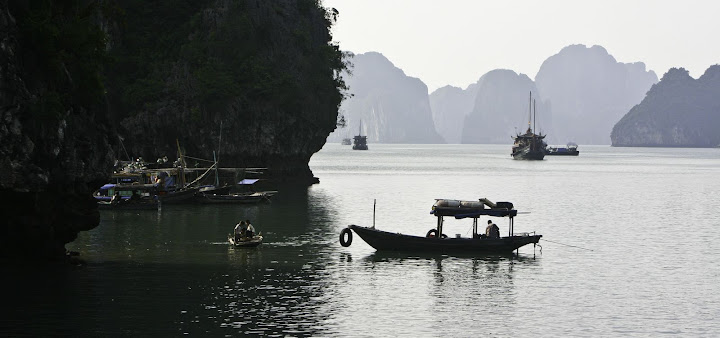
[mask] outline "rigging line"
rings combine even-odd
[[[129,161],[132,161],[132,158],[130,158],[129,154],[128,154],[126,149],[125,149],[123,141],[122,143],[122,138],[119,134],[118,137],[118,138],[120,142],[124,152],[125,152],[125,154]]]
[[[193,156],[184,155],[185,159],[186,158],[202,161],[213,163],[216,161],[210,160],[199,158],[191,157]]]
[[[186,185],[189,186],[190,186],[202,179],[205,175],[215,167],[215,165],[214,163],[211,167],[206,170],[203,174],[198,177],[193,181],[190,183]]]
[[[566,246],[578,248],[585,250],[591,251],[595,251],[594,250],[581,247],[578,246],[570,245],[562,243],[551,241],[543,238],[542,240],[545,241],[549,242]]]

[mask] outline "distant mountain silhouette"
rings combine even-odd
[[[472,84],[464,90],[460,88],[451,86],[446,86],[438,89],[431,93],[429,98],[432,111],[433,122],[438,133],[449,143],[455,144],[460,143],[465,117],[472,111],[477,93],[477,84]]]
[[[672,68],[663,77],[659,83],[654,84],[641,103],[633,107],[613,128],[611,138],[613,146],[653,146],[676,147],[714,147],[720,145],[720,76],[720,65],[714,65],[707,69],[705,73],[697,80],[690,77],[687,70],[680,68]]]
[[[481,143],[512,143],[511,137],[517,133],[525,132],[528,126],[529,115],[529,93],[533,92],[533,97],[536,101],[537,121],[535,125],[536,130],[545,133],[544,125],[549,125],[552,119],[552,115],[547,104],[543,101],[540,93],[531,79],[526,74],[518,74],[511,70],[503,70],[499,69],[488,72],[481,77],[476,84],[476,94],[472,110],[465,118],[462,131],[461,143],[471,143],[476,144]]]
[[[349,87],[352,97],[343,102],[340,108],[347,122],[346,130],[342,128],[338,129],[328,138],[329,142],[337,142],[346,134],[357,135],[361,119],[362,121],[363,135],[368,135],[368,143],[444,143],[442,137],[436,132],[432,117],[427,86],[419,79],[407,76],[402,70],[396,67],[386,58],[382,54],[375,52],[353,55],[352,60],[353,66],[352,75],[344,75],[345,80]]]
[[[557,54],[544,61],[535,79],[536,84],[545,99],[550,101],[554,120],[552,126],[548,129],[549,133],[562,142],[571,141],[587,144],[608,144],[610,140],[610,133],[614,125],[629,109],[642,100],[646,92],[658,80],[654,71],[646,71],[644,64],[640,62],[632,63],[620,63],[601,46],[587,47],[583,45],[572,45],[564,48]]]

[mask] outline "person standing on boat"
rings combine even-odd
[[[250,222],[249,218],[247,221],[246,219],[247,228],[245,234],[246,237],[252,238],[254,235],[255,230],[251,223]]]
[[[112,204],[116,204],[120,203],[121,199],[120,193],[116,191],[112,198],[111,199],[110,203]]]
[[[244,235],[246,227],[247,227],[245,221],[241,221],[235,226],[234,231],[235,241],[238,242]]]
[[[495,239],[500,238],[499,227],[490,220],[488,220],[488,225],[486,229],[486,236],[489,238]]]

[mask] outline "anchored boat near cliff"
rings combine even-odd
[[[275,195],[278,191],[254,191],[251,187],[260,179],[244,179],[236,185],[248,187],[248,191],[244,191],[239,193],[228,193],[220,194],[204,192],[200,191],[196,196],[196,201],[200,203],[211,204],[247,204],[263,202],[270,202],[270,198]]]
[[[532,99],[532,93],[530,93],[530,111],[527,131],[523,134],[518,134],[513,138],[514,142],[511,155],[514,159],[523,160],[543,160],[546,153],[545,150],[547,145],[544,141],[546,135],[536,134],[531,124],[534,120],[532,117],[534,102]]]
[[[399,251],[423,253],[428,252],[449,254],[456,253],[476,253],[480,254],[493,253],[510,253],[527,244],[537,244],[542,236],[532,233],[514,233],[514,218],[518,213],[510,202],[503,202],[493,203],[485,198],[477,201],[467,201],[436,199],[431,212],[437,219],[437,227],[428,231],[425,237],[402,234],[379,230],[374,227],[367,227],[356,225],[350,225],[341,231],[340,238],[341,245],[348,246],[352,243],[352,235],[353,231],[367,243],[378,251]],[[509,218],[508,236],[496,238],[489,238],[483,234],[478,234],[478,221],[481,216]],[[458,234],[454,237],[448,237],[443,234],[444,226],[444,217],[453,217],[457,219],[464,219],[468,218],[472,220],[472,237],[464,238]]]

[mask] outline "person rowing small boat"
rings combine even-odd
[[[235,226],[232,234],[228,234],[228,240],[230,244],[236,247],[254,247],[260,245],[263,240],[261,233],[255,234],[255,229],[250,222],[249,218],[249,220],[241,221]]]

